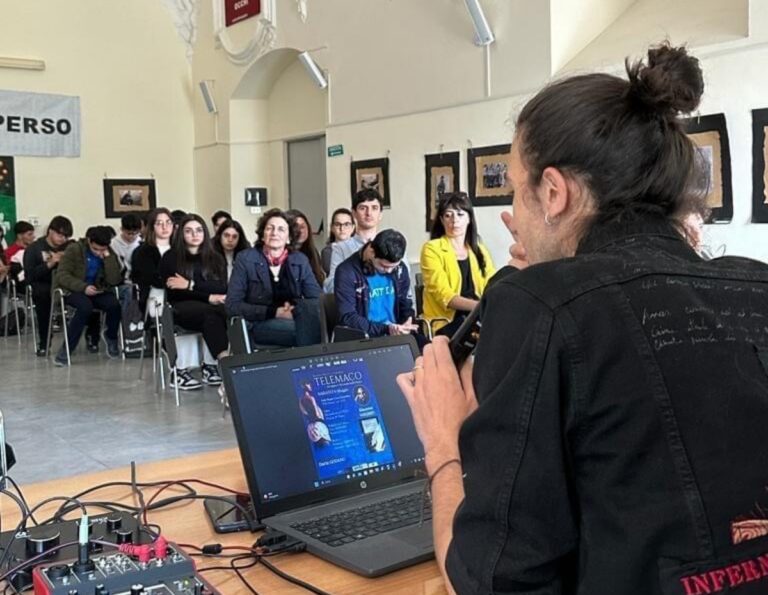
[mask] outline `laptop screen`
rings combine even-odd
[[[415,470],[423,468],[424,451],[415,430],[408,405],[396,382],[396,375],[412,369],[414,361],[412,341],[387,339],[310,347],[273,354],[254,354],[252,362],[224,366],[238,440],[257,512],[262,504],[271,509],[287,509],[277,503],[290,501],[296,506],[392,484],[414,475]]]

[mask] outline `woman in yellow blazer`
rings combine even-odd
[[[436,334],[451,335],[459,326],[469,312],[477,305],[490,277],[496,272],[488,250],[478,240],[477,226],[471,203],[465,192],[445,194],[439,201],[437,214],[432,227],[431,238],[422,248],[420,262],[424,285],[423,304],[423,314]]]

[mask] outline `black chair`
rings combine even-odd
[[[235,355],[250,354],[253,350],[247,325],[245,319],[239,316],[232,316],[228,322],[228,337],[230,345],[230,354]]]
[[[325,293],[320,296],[319,302],[321,333],[321,341],[326,344],[328,343],[349,341],[369,338],[368,334],[361,330],[338,324],[338,310],[336,304],[335,295],[332,293]]]
[[[423,316],[423,298],[425,287],[423,283],[423,277],[421,273],[417,273],[415,277],[415,292],[414,290],[416,305],[416,321],[422,325],[422,330],[431,342],[434,335],[434,331],[433,327],[435,323],[440,322],[451,323],[449,319],[442,317],[428,319]]]

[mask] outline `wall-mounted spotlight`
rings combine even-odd
[[[204,80],[199,83],[200,88],[206,108],[209,113],[217,113],[217,109],[213,95],[211,81]]]
[[[321,89],[325,89],[328,85],[327,77],[311,56],[308,51],[306,51],[299,54],[298,58],[316,85]]]
[[[495,41],[495,37],[485,16],[481,5],[478,0],[465,0],[466,5],[473,23],[474,28],[476,32],[475,44],[481,46],[487,46]]]

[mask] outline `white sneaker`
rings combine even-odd
[[[203,364],[202,369],[202,382],[208,385],[215,386],[222,384],[222,379],[219,373],[218,368],[214,363],[213,365],[207,364]]]
[[[200,389],[202,386],[201,382],[193,377],[188,369],[179,369],[175,375],[172,369],[169,384],[171,388],[176,388],[176,376],[178,376],[178,389],[184,391]]]

